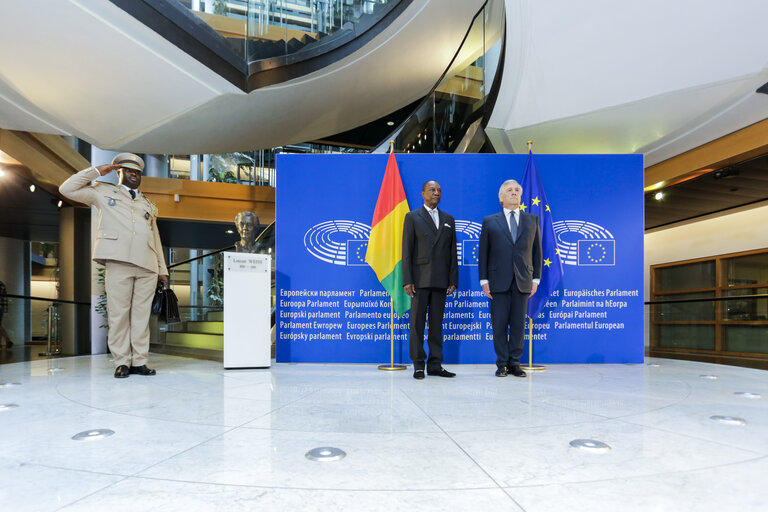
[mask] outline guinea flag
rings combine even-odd
[[[374,271],[382,285],[392,298],[394,312],[401,317],[411,307],[411,298],[404,292],[402,280],[402,242],[404,219],[409,209],[394,153],[390,152],[384,176],[372,220],[372,227],[366,254],[365,260]]]

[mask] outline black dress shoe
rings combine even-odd
[[[435,371],[428,371],[427,374],[431,376],[437,376],[449,378],[455,377],[456,374],[448,371],[445,369],[441,367],[439,370]]]
[[[114,377],[117,378],[127,378],[129,375],[129,367],[126,365],[119,365],[115,370]]]
[[[506,377],[508,373],[507,372],[507,368],[505,367],[501,367],[496,370],[495,375],[497,377]]]
[[[146,376],[151,376],[156,374],[156,371],[154,369],[150,369],[145,365],[140,366],[130,366],[130,374],[136,374]]]
[[[526,373],[518,366],[513,366],[509,369],[508,373],[510,373],[516,377],[526,377]]]
[[[421,380],[422,380],[426,377],[425,376],[424,370],[417,370],[419,369],[415,370],[413,375],[414,379]]]

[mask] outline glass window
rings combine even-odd
[[[665,348],[683,348],[709,350],[715,350],[715,325],[659,325],[659,341],[658,346]]]
[[[654,305],[654,319],[659,322],[682,321],[715,321],[715,301],[704,301],[702,302],[676,302],[668,304],[658,304]],[[714,291],[708,292],[684,294],[667,295],[655,298],[654,300],[680,300],[706,298],[712,298],[715,296]]]
[[[768,299],[762,298],[745,298],[725,301],[722,302],[723,308],[723,319],[731,321],[763,321],[768,320]],[[751,288],[726,291],[725,296],[734,297],[757,294],[764,294],[768,293],[768,288]]]
[[[768,253],[763,253],[731,258],[725,260],[725,266],[726,286],[740,286],[754,284],[763,284],[768,283]]]
[[[711,288],[715,287],[715,260],[705,261],[675,266],[656,269],[656,273],[658,291],[669,291]]]
[[[736,325],[734,326],[727,326],[723,328],[725,345],[725,350],[732,352],[744,352],[768,354],[768,327],[764,326],[748,325]]]

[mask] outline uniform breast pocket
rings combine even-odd
[[[421,265],[429,263],[430,260],[429,257],[420,257],[415,259],[415,262],[417,265]]]
[[[149,228],[152,229],[152,224],[153,218],[152,213],[148,211],[144,211],[143,214],[144,219],[145,219],[148,224]]]
[[[120,197],[116,196],[106,196],[105,198],[107,206],[109,207],[113,207],[117,206],[120,202],[121,201]]]

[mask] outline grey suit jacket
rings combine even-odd
[[[542,258],[541,240],[538,216],[520,212],[517,239],[514,243],[503,211],[484,218],[479,243],[479,279],[489,281],[490,293],[509,291],[513,278],[520,293],[530,293],[532,286],[532,280],[541,278]]]
[[[168,275],[156,222],[157,211],[155,206],[142,194],[134,200],[126,189],[119,185],[98,182],[90,186],[91,181],[99,177],[101,173],[94,167],[90,167],[75,174],[65,181],[59,188],[60,193],[69,199],[82,203],[95,206],[99,212],[96,239],[94,245],[93,260],[103,265],[107,259],[130,263],[162,275]]]
[[[452,285],[458,287],[458,266],[455,221],[452,216],[438,209],[440,229],[436,228],[432,218],[423,206],[406,214],[404,222],[402,252],[402,269],[403,285],[413,284],[418,288],[447,288]]]

